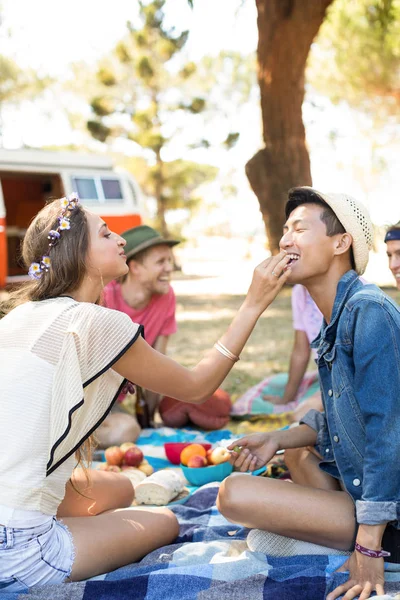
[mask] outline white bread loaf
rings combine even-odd
[[[183,491],[185,484],[184,480],[175,472],[171,470],[163,470],[154,473],[135,486],[135,497],[137,504],[151,504],[160,506],[168,504],[170,501]]]
[[[132,469],[123,470],[122,469],[121,474],[127,477],[131,482],[134,488],[141,482],[145,479],[146,479],[146,474],[139,469],[137,468],[130,468]]]

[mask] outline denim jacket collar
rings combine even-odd
[[[318,355],[319,357],[326,353],[332,346],[336,338],[336,334],[339,318],[348,299],[357,291],[358,287],[357,282],[361,285],[363,284],[359,281],[357,273],[353,270],[348,270],[341,278],[338,283],[337,290],[332,311],[331,321],[328,325],[324,318],[324,320],[319,334],[315,340],[311,343],[311,347],[317,349]]]

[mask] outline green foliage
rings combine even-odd
[[[95,139],[104,142],[116,137],[124,137],[135,142],[147,152],[148,162],[146,169],[147,180],[144,186],[148,194],[157,200],[158,216],[162,229],[166,231],[165,212],[179,208],[192,209],[196,202],[193,195],[194,187],[216,175],[216,170],[211,167],[183,161],[165,162],[162,156],[174,137],[171,119],[179,110],[196,118],[204,109],[206,104],[202,95],[180,91],[181,83],[189,81],[197,71],[193,62],[184,63],[180,58],[181,65],[178,71],[172,62],[187,42],[188,31],[178,32],[174,29],[167,29],[164,24],[164,0],[151,0],[147,2],[140,2],[140,24],[128,23],[127,34],[116,46],[113,53],[100,62],[97,72],[98,93],[92,97],[90,104],[94,115],[87,123],[87,128]]]
[[[87,123],[87,127],[92,136],[98,141],[105,142],[111,132],[111,129],[101,123],[101,122],[89,120]]]
[[[355,107],[381,115],[396,114],[400,105],[400,0],[335,0],[313,46],[309,61],[308,80],[316,89],[329,96],[335,102],[345,100]]]
[[[91,103],[91,107],[95,114],[100,117],[110,115],[114,110],[114,103],[111,98],[104,97],[99,98],[94,98]]]
[[[194,194],[195,186],[216,176],[217,171],[208,165],[199,165],[185,160],[167,161],[168,154],[180,144],[184,151],[197,148],[210,148],[212,142],[229,151],[240,138],[236,128],[230,125],[236,121],[238,105],[246,101],[256,83],[254,56],[244,58],[238,53],[224,53],[219,56],[202,60],[199,64],[184,59],[183,51],[189,32],[166,27],[164,16],[165,0],[148,0],[139,2],[140,22],[128,22],[126,35],[120,40],[111,54],[98,63],[96,89],[92,94],[90,104],[94,114],[86,124],[92,136],[99,141],[110,142],[117,137],[133,141],[143,149],[147,161],[145,189],[157,202],[158,220],[164,233],[167,229],[165,215],[167,211],[185,208],[192,211],[199,199]],[[216,130],[221,139],[215,141]]]
[[[108,87],[116,85],[117,81],[116,77],[111,69],[106,67],[107,66],[101,66],[97,74],[97,77],[100,83],[105,86]]]

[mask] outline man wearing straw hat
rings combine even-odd
[[[359,278],[366,268],[373,232],[368,210],[348,194],[322,193],[308,186],[290,190],[286,210],[286,221],[280,247],[288,252],[291,272],[287,282],[304,284],[324,316],[321,332],[312,345],[316,349],[324,412],[311,411],[305,415],[298,426],[291,429],[255,434],[231,443],[232,461],[241,471],[254,470],[266,464],[277,451],[284,449],[293,483],[238,474],[225,480],[220,487],[217,505],[227,519],[251,528],[247,541],[251,550],[275,556],[307,554],[341,554],[349,556],[340,569],[349,571],[346,583],[328,591],[327,600],[334,600],[345,594],[344,598],[366,600],[374,592],[384,594],[384,562],[400,563],[400,407],[399,400],[400,378],[400,311],[398,306],[374,284],[363,285]]]

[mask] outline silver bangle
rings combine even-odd
[[[234,362],[234,363],[240,360],[240,357],[239,357],[235,355],[219,341],[214,344],[214,348],[227,358]]]

